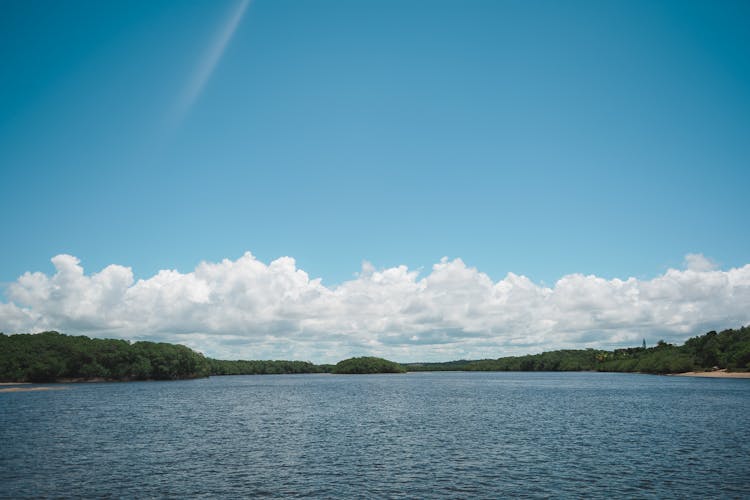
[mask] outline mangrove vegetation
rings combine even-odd
[[[477,360],[463,360],[439,363],[416,363],[400,364],[377,357],[358,357],[346,359],[334,365],[318,365],[305,361],[218,360],[209,358],[183,345],[142,341],[136,342],[65,335],[57,332],[8,335],[0,333],[0,382],[49,382],[71,380],[170,380],[221,375],[328,373],[342,374],[401,373],[408,371],[585,371],[634,372],[660,374],[723,369],[730,371],[750,371],[750,326],[718,332],[714,331],[688,339],[681,347],[661,341],[651,347],[644,346],[616,349],[611,351],[591,349],[553,351],[530,355]]]
[[[750,326],[720,332],[712,331],[701,336],[690,338],[681,347],[661,341],[652,347],[637,347],[616,349],[612,351],[590,349],[578,350],[560,350],[531,355],[504,357],[493,359],[455,361],[443,363],[410,363],[405,365],[409,371],[581,371],[632,372],[660,374],[726,369],[730,371],[750,371]]]
[[[339,362],[332,368],[332,373],[338,374],[364,374],[387,373],[405,373],[406,369],[400,364],[378,357],[354,357]]]
[[[209,376],[210,364],[204,356],[183,345],[149,342],[130,342],[123,340],[89,338],[85,336],[70,336],[54,332],[44,332],[37,334],[0,335],[0,381],[37,382],[49,382],[62,380],[91,379],[118,380],[171,380]]]

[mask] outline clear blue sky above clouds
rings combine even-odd
[[[247,249],[265,263],[284,254],[295,258],[299,267],[330,285],[349,279],[366,259],[380,269],[400,264],[428,268],[443,256],[458,257],[498,280],[510,271],[549,283],[574,272],[610,277],[651,276],[680,265],[685,253],[704,253],[725,268],[749,263],[750,111],[750,2],[524,1],[329,1],[256,0],[249,6],[212,73],[190,108],[180,110],[178,101],[238,4],[230,1],[3,1],[0,21],[0,282],[10,282],[29,269],[51,272],[50,257],[64,252],[79,257],[89,272],[113,263],[131,266],[137,277],[149,277],[160,269],[192,270],[198,262],[240,257]]]

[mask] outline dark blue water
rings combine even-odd
[[[750,380],[726,380],[595,373],[426,373],[402,375],[344,376],[322,375],[217,377],[191,381],[91,384],[70,385],[68,390],[0,394],[0,495],[4,497],[250,497],[601,497],[676,498],[750,497]]]

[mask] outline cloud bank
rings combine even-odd
[[[605,279],[592,275],[570,274],[548,287],[511,272],[498,282],[459,259],[444,258],[425,275],[402,266],[379,270],[365,262],[357,278],[329,288],[297,267],[294,259],[286,256],[265,264],[248,252],[238,259],[201,263],[189,274],[166,269],[147,279],[135,280],[131,268],[113,264],[88,276],[75,256],[58,254],[52,260],[56,273],[27,272],[6,288],[7,303],[0,302],[0,332],[34,332],[52,329],[72,334],[179,342],[215,357],[231,359],[298,359],[331,363],[352,355],[378,355],[401,361],[421,361],[496,357],[561,348],[638,346],[644,337],[650,344],[659,339],[677,342],[709,330],[750,324],[750,264],[723,271],[701,254],[686,255],[684,270],[671,269],[652,279]]]

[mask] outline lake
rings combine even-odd
[[[685,498],[750,497],[750,380],[710,379],[607,373],[480,373],[446,372],[397,375],[299,375],[215,377],[190,381],[72,384],[67,390],[0,393],[0,496],[7,497],[299,497],[489,497]]]

